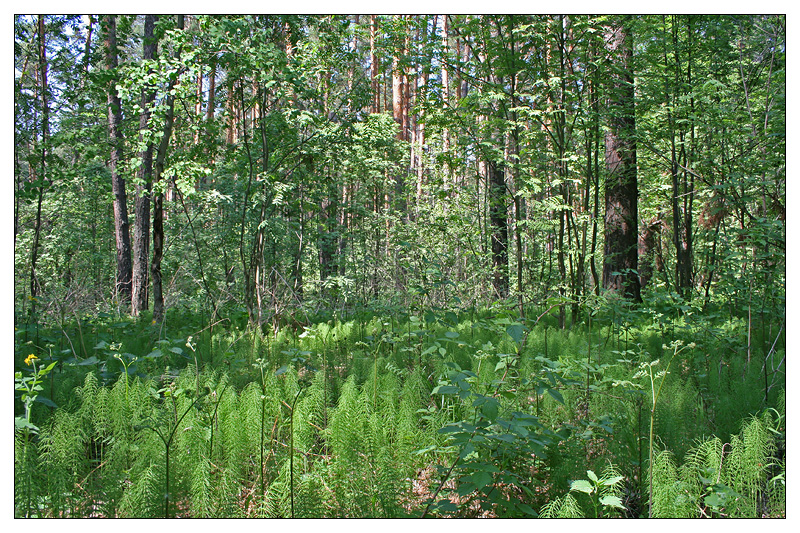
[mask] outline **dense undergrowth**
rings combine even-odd
[[[231,317],[209,327],[194,313],[173,310],[162,325],[102,313],[49,327],[18,323],[16,333],[15,515],[35,517],[157,517],[166,516],[221,517],[594,516],[740,517],[785,516],[785,342],[781,332],[767,326],[749,329],[741,317],[672,306],[637,309],[606,302],[587,309],[570,330],[560,330],[545,309],[527,309],[528,321],[504,309],[464,310],[380,308],[344,316],[331,314],[268,332]]]

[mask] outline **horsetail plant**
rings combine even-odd
[[[303,390],[301,387],[296,394],[290,409],[290,493],[291,517],[295,519],[294,492],[294,418],[295,408],[298,400]]]
[[[23,376],[22,372],[15,372],[15,390],[22,392],[21,399],[24,405],[24,416],[15,416],[15,432],[19,431],[23,437],[23,448],[21,464],[21,469],[25,476],[26,509],[25,516],[30,516],[32,472],[28,465],[31,445],[31,435],[39,433],[39,428],[31,422],[33,405],[43,388],[42,384],[45,378],[53,369],[57,363],[57,361],[51,363],[45,367],[37,368],[36,362],[39,358],[33,354],[29,354],[25,360],[25,364],[33,367],[32,376]]]
[[[170,487],[170,451],[173,440],[176,434],[181,422],[190,411],[195,407],[198,402],[210,393],[210,389],[206,388],[202,392],[197,390],[197,396],[178,418],[173,426],[169,429],[168,434],[161,429],[160,425],[152,424],[143,424],[137,427],[144,429],[150,429],[156,433],[163,443],[165,448],[165,474],[164,497],[164,517],[169,519]],[[165,395],[168,395],[174,398],[183,391],[180,389],[174,391],[170,388],[165,391]]]
[[[649,433],[649,455],[648,464],[650,465],[649,482],[649,491],[648,516],[652,518],[653,482],[653,456],[654,442],[653,444],[655,414],[658,400],[671,365],[676,356],[687,348],[693,349],[696,345],[693,342],[685,346],[681,340],[674,340],[668,345],[664,344],[662,347],[665,351],[672,348],[673,352],[665,370],[659,371],[654,375],[652,369],[660,363],[659,358],[653,361],[640,364],[640,369],[634,376],[634,378],[649,377],[652,401],[651,403]],[[660,380],[657,390],[656,387],[656,380]]]
[[[118,360],[123,365],[125,376],[125,394],[126,404],[130,403],[129,402],[128,395],[129,387],[128,377],[129,375],[129,368],[138,358],[134,356],[129,362],[126,362],[121,353],[116,352],[113,357]]]

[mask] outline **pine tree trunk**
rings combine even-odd
[[[370,74],[372,93],[372,100],[371,113],[380,113],[380,91],[378,78],[379,68],[376,51],[377,25],[376,15],[370,15]]]
[[[443,185],[443,189],[448,189],[452,171],[449,161],[450,140],[449,129],[445,126],[442,130],[442,152],[445,159],[445,173]],[[445,109],[449,109],[450,105],[449,99],[449,74],[445,62],[442,62],[441,71],[442,101]],[[443,55],[449,52],[448,36],[449,30],[449,15],[442,15],[442,45]]]
[[[609,110],[609,128],[606,134],[606,164],[609,174],[606,181],[605,248],[605,263],[603,273],[603,287],[616,291],[635,301],[641,301],[639,280],[637,275],[638,265],[637,240],[638,234],[638,196],[635,127],[634,92],[632,65],[633,46],[632,39],[624,25],[622,21],[607,30],[607,48],[614,64],[611,79]]]

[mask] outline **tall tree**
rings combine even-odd
[[[693,286],[693,221],[694,175],[687,171],[693,164],[691,156],[694,150],[694,109],[687,109],[679,116],[675,113],[685,107],[681,104],[688,99],[691,107],[695,107],[691,89],[691,45],[687,49],[688,58],[684,59],[679,40],[680,28],[677,16],[670,16],[670,39],[665,39],[664,59],[665,63],[665,72],[673,71],[673,78],[665,80],[667,96],[667,119],[670,150],[671,201],[675,254],[675,286],[677,293],[686,297]],[[666,43],[672,41],[672,62],[668,58]],[[689,132],[678,124],[690,124]],[[690,39],[692,34],[690,25],[687,32]],[[690,91],[689,95],[685,94],[686,89]],[[686,72],[683,65],[684,60],[686,64]]]
[[[50,135],[50,116],[48,86],[48,69],[44,15],[38,16],[37,32],[40,91],[42,112],[41,141],[41,169],[37,189],[37,204],[33,242],[31,246],[30,295],[35,309],[39,286],[36,268],[37,264],[42,224],[42,207],[45,185],[47,181],[47,160],[49,153],[48,146]]]
[[[152,189],[153,169],[153,145],[152,136],[149,132],[151,109],[155,96],[155,90],[151,85],[142,89],[141,97],[140,134],[140,145],[144,145],[141,155],[141,164],[137,174],[135,209],[133,251],[133,263],[132,316],[138,316],[140,312],[147,309],[149,304],[149,259],[150,237],[150,198]],[[154,61],[157,48],[157,41],[154,35],[154,29],[157,18],[155,15],[146,15],[144,24],[143,61]]]
[[[606,46],[611,62],[608,109],[608,129],[605,139],[605,156],[607,172],[605,198],[605,235],[603,281],[604,288],[616,291],[636,301],[641,301],[640,286],[637,272],[638,264],[637,240],[638,236],[638,192],[636,151],[633,58],[633,41],[630,31],[630,18],[622,17],[605,28]]]
[[[492,280],[495,292],[499,298],[506,298],[509,293],[508,254],[508,216],[506,186],[504,167],[499,163],[490,160],[487,164],[488,180],[490,191],[489,219],[492,230],[491,239],[492,264],[493,268]]]
[[[153,256],[151,268],[153,295],[153,317],[158,322],[162,322],[164,315],[164,306],[161,263],[163,258],[164,244],[164,229],[163,225],[164,217],[164,193],[159,189],[153,200]],[[154,184],[160,183],[163,177],[168,147],[172,133],[174,122],[175,94],[173,89],[178,82],[181,72],[171,73],[166,99],[166,110],[163,131],[156,154],[153,179]],[[184,30],[184,15],[177,15],[177,29]],[[176,46],[175,57],[180,58],[181,46]]]
[[[370,43],[370,69],[371,91],[372,98],[371,113],[380,113],[380,108],[379,69],[378,58],[376,50],[377,32],[377,19],[376,15],[370,15],[370,35],[369,39]]]
[[[132,289],[131,285],[132,271],[130,235],[127,206],[126,182],[119,170],[119,166],[123,158],[124,137],[122,131],[122,111],[121,100],[117,92],[116,85],[118,62],[118,57],[116,31],[116,16],[106,16],[106,33],[105,37],[106,59],[106,67],[111,74],[107,90],[108,112],[108,133],[112,148],[109,163],[111,173],[115,230],[117,275],[115,291],[121,299],[130,299]]]

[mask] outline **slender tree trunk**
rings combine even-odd
[[[115,291],[120,299],[131,299],[131,284],[132,272],[130,234],[127,207],[127,199],[124,179],[118,170],[118,166],[123,158],[123,135],[121,130],[122,116],[121,102],[116,90],[114,80],[108,85],[108,130],[112,149],[109,164],[111,172],[116,244],[116,257],[117,271]],[[107,16],[106,51],[107,67],[109,71],[115,71],[118,65],[116,35],[116,20],[114,16]],[[112,80],[116,78],[116,72],[114,72]]]
[[[509,281],[508,274],[508,232],[507,223],[506,188],[504,171],[496,162],[488,162],[487,169],[489,173],[490,191],[491,196],[490,203],[490,223],[492,227],[491,243],[493,272],[493,284],[496,295],[502,299],[508,296]]]
[[[591,219],[592,225],[592,233],[590,249],[590,269],[593,281],[595,295],[599,296],[601,283],[596,264],[596,256],[599,214],[600,170],[600,144],[601,140],[599,120],[600,98],[598,92],[598,82],[596,76],[591,76],[588,82],[588,94],[591,102],[592,116],[589,138],[587,144],[587,179],[591,179],[594,189]],[[591,43],[589,59],[593,60],[596,55],[595,45]]]
[[[41,92],[42,113],[41,164],[41,173],[38,180],[37,208],[34,229],[34,235],[31,250],[30,293],[32,300],[31,314],[34,314],[36,306],[36,298],[39,293],[39,286],[36,269],[38,258],[38,251],[41,232],[43,195],[45,186],[47,182],[47,159],[49,155],[48,146],[50,134],[49,121],[48,70],[46,51],[46,37],[44,23],[44,15],[40,15],[38,19],[38,40],[39,80]]]
[[[348,98],[348,112],[353,113],[357,110],[354,109],[354,103],[352,97],[354,85],[357,60],[352,61],[348,70],[347,86]],[[358,48],[358,29],[360,17],[359,15],[354,15],[352,23],[355,29],[354,29],[350,44],[353,55],[357,58]]]
[[[603,287],[617,291],[636,301],[641,301],[639,281],[637,273],[638,267],[637,241],[638,233],[638,200],[634,100],[634,81],[632,69],[632,40],[625,22],[621,21],[606,30],[607,48],[614,64],[611,79],[609,110],[609,128],[606,134],[606,164],[609,174],[606,181],[605,252],[606,261],[603,272]]]
[[[203,74],[201,69],[198,69],[196,81],[195,110],[195,119],[197,122],[198,126],[194,133],[193,140],[196,146],[200,140],[200,130],[199,125],[203,117],[202,107],[203,101]]]
[[[424,103],[427,97],[429,70],[429,63],[424,61],[424,64],[418,66],[421,70],[419,77],[418,101],[420,105],[417,120],[416,153],[416,191],[414,196],[415,200],[415,218],[419,215],[419,211],[422,203],[424,175],[425,171],[425,105]],[[423,50],[426,48],[428,40],[427,22],[422,29],[422,39],[420,44]],[[433,22],[434,32],[436,23],[437,17],[434,16]]]
[[[685,169],[688,165],[684,130],[675,131],[678,118],[673,111],[668,110],[668,124],[671,142],[672,211],[673,217],[673,234],[676,253],[675,278],[675,289],[682,297],[688,297],[693,285],[692,221],[693,177],[687,178],[686,170],[680,171],[681,167]],[[679,99],[683,97],[681,90],[683,85],[681,59],[679,51],[679,28],[674,15],[671,19],[671,26],[674,60],[674,77],[671,98],[673,106],[677,109]],[[665,67],[670,68],[665,49]],[[691,67],[688,67],[689,77],[688,82],[691,83]],[[679,138],[676,144],[676,133]]]
[[[448,189],[452,171],[449,161],[450,140],[449,129],[445,126],[442,130],[442,152],[445,159],[445,173],[443,187],[446,191]],[[450,105],[449,88],[449,74],[446,62],[442,62],[441,67],[442,102],[445,109],[449,109]],[[442,53],[445,55],[449,53],[449,16],[445,14],[442,17]]]
[[[150,199],[153,176],[153,146],[152,142],[147,142],[146,148],[141,154],[141,166],[138,171],[139,182],[136,187],[133,251],[133,268],[132,315],[137,316],[149,307],[149,259],[150,237]],[[157,47],[157,42],[154,36],[154,28],[157,17],[153,15],[146,15],[144,29],[143,58],[147,62],[155,58]],[[146,140],[146,131],[149,127],[150,113],[150,108],[155,97],[155,90],[151,86],[142,90],[141,100],[140,131],[140,142]]]
[[[159,193],[154,197],[153,206],[153,259],[151,267],[151,272],[153,288],[153,317],[159,323],[164,319],[164,306],[161,265],[163,256],[164,244],[164,230],[163,226],[164,214],[164,193]],[[160,182],[162,178],[166,160],[166,156],[174,123],[174,95],[172,90],[178,82],[179,73],[170,81],[167,102],[167,109],[164,128],[154,163],[154,184]],[[177,15],[177,28],[181,31],[184,27],[184,15]],[[176,52],[176,56],[180,56],[180,48]]]
[[[403,78],[403,74],[399,63],[402,51],[398,49],[393,56],[392,65],[392,101],[393,117],[398,126],[396,136],[398,140],[405,140],[405,136],[403,116],[404,89]],[[401,16],[395,16],[396,19]]]
[[[208,101],[206,111],[206,118],[209,127],[215,116],[216,79],[217,69],[216,61],[212,60],[211,70],[209,76],[209,82]]]
[[[88,24],[86,40],[84,50],[83,61],[84,59],[84,76],[81,81],[81,86],[85,88],[85,82],[88,77],[90,62],[91,43],[92,39],[94,24],[94,15],[88,15],[89,24]]]
[[[377,25],[377,20],[375,15],[370,15],[370,74],[372,93],[372,102],[371,113],[380,113],[380,89],[378,77],[379,73],[379,68],[376,51]]]

